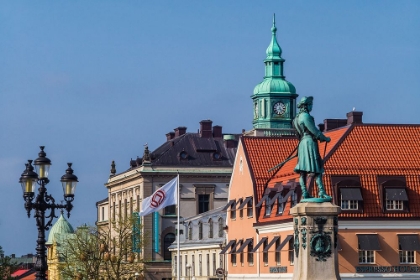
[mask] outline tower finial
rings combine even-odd
[[[275,12],[273,15],[273,25],[271,29],[271,30],[273,34],[274,36],[276,32],[277,31],[275,17]]]

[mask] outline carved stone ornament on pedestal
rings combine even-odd
[[[313,203],[307,202],[298,204],[294,207],[290,211],[293,216],[294,224],[294,246],[295,254],[293,280],[336,280],[341,279],[338,270],[337,243],[338,223],[338,215],[341,211],[340,207],[334,205],[329,202],[319,203]]]

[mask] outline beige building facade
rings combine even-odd
[[[108,197],[97,203],[97,225],[111,227],[110,221],[115,220],[118,216],[125,217],[142,209],[142,201],[179,174],[180,182],[180,217],[189,217],[215,209],[226,205],[232,168],[237,145],[238,135],[222,134],[222,126],[213,126],[210,120],[200,121],[200,128],[198,133],[187,133],[186,127],[179,127],[166,135],[167,141],[152,152],[145,148],[143,157],[130,161],[130,168],[124,172],[116,173],[115,166],[111,168],[110,178],[105,185],[108,190]],[[145,260],[144,275],[147,279],[172,279],[172,255],[168,247],[175,241],[176,206],[169,206],[159,211],[140,218],[141,229],[144,239],[144,246],[139,253],[141,258]]]

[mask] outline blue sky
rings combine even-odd
[[[420,101],[420,1],[133,1],[129,0],[115,1],[100,0],[46,1],[0,0],[0,191],[0,244],[8,254],[35,253],[37,233],[34,219],[27,218],[18,181],[26,160],[36,158],[40,145],[45,145],[47,154],[53,164],[48,189],[59,202],[63,197],[59,180],[66,168],[66,162],[72,162],[79,182],[70,222],[75,226],[85,223],[94,224],[96,217],[96,202],[108,196],[104,184],[108,179],[111,161],[115,159],[118,173],[127,170],[130,158],[142,155],[145,142],[153,150],[166,140],[165,134],[180,126],[187,126],[190,132],[196,132],[202,119],[210,119],[229,133],[252,129],[253,105],[250,97],[254,88],[263,79],[265,51],[271,39],[272,14],[276,12],[277,38],[283,50],[286,78],[294,84],[300,96],[311,95],[315,96],[313,116],[318,124],[326,118],[342,118],[354,108],[364,112],[364,121],[370,123],[419,123],[418,108]]]

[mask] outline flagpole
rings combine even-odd
[[[179,171],[177,174],[177,269],[176,267],[177,273],[177,280],[180,280],[180,198],[179,179]]]

